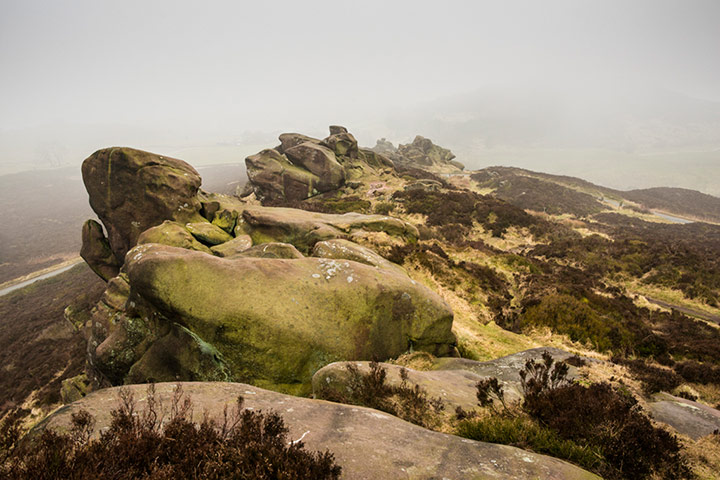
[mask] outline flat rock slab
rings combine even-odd
[[[453,411],[459,406],[466,410],[474,410],[478,405],[476,394],[476,384],[485,377],[463,370],[439,371],[421,371],[405,368],[409,385],[419,385],[432,398],[439,398],[443,400],[446,411]],[[346,388],[350,377],[346,367],[350,364],[354,364],[359,372],[366,373],[370,371],[369,362],[336,362],[328,365],[317,371],[312,379],[313,389],[316,398],[326,398],[323,392],[325,388],[340,391]],[[391,385],[399,386],[402,382],[400,372],[403,367],[397,365],[382,363],[380,365],[387,371],[386,382]]]
[[[183,391],[193,399],[195,420],[200,421],[205,411],[212,417],[221,418],[224,406],[233,407],[238,395],[244,396],[246,408],[267,411],[273,410],[283,416],[292,440],[302,440],[309,450],[330,450],[343,470],[342,478],[350,480],[423,479],[543,479],[566,480],[600,479],[594,475],[563,461],[512,447],[478,442],[430,431],[374,410],[285,395],[244,384],[230,383],[200,383],[189,382],[181,384]],[[36,428],[67,428],[72,414],[82,409],[88,410],[96,419],[96,432],[109,425],[111,410],[117,407],[120,386],[95,392],[76,402],[60,409]],[[156,396],[168,409],[176,383],[156,383]],[[143,408],[146,402],[146,385],[132,385],[125,387],[133,392],[139,408]]]
[[[519,372],[523,369],[527,361],[532,360],[542,363],[542,354],[547,351],[556,362],[564,361],[575,355],[553,347],[540,347],[527,350],[489,361],[481,362],[468,359],[447,357],[436,359],[435,363],[432,368],[437,371],[443,371],[447,374],[457,370],[473,373],[480,378],[496,377],[504,385],[507,400],[511,401],[520,400],[523,396]],[[574,379],[578,377],[577,367],[569,366],[568,379]],[[585,361],[590,362],[596,361],[582,357]],[[473,384],[473,396],[476,389]]]
[[[671,395],[663,392],[654,396],[652,401],[649,405],[650,415],[656,420],[670,425],[680,433],[688,436],[695,440],[704,436],[711,434],[716,430],[720,430],[720,410],[715,409],[699,403]]]

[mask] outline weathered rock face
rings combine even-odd
[[[266,149],[259,153],[246,158],[246,165],[249,184],[252,186],[257,197],[263,202],[286,201],[299,201],[319,193],[316,187],[321,179],[307,170],[294,166],[287,158],[276,150]]]
[[[291,160],[294,165],[302,167],[318,177],[318,182],[316,187],[319,192],[325,192],[339,188],[345,182],[345,171],[337,161],[333,152],[326,147],[309,142],[305,142],[285,150],[285,154]]]
[[[379,215],[366,215],[354,213],[339,214],[325,214],[288,208],[248,207],[243,212],[242,221],[245,225],[255,244],[274,242],[290,243],[303,252],[308,253],[312,246],[319,241],[328,240],[336,238],[349,238],[361,231],[384,232],[389,235],[399,237],[411,242],[416,241],[419,235],[416,227],[404,221],[391,217]]]
[[[224,408],[235,403],[238,396],[244,397],[246,408],[279,412],[288,428],[290,438],[303,441],[308,449],[314,451],[330,450],[342,469],[342,478],[348,480],[383,480],[399,478],[410,478],[419,480],[442,479],[599,480],[597,476],[560,460],[507,446],[478,442],[427,430],[386,414],[371,409],[289,396],[238,383],[181,383],[183,392],[192,399],[194,420],[200,422],[205,414],[221,421]],[[94,392],[52,415],[37,428],[36,432],[47,428],[67,431],[73,414],[84,408],[96,418],[95,435],[111,423],[110,412],[118,406],[119,389],[111,388]],[[167,407],[171,402],[177,383],[160,383],[155,386],[155,398]],[[139,411],[147,408],[146,387],[141,385],[126,386],[137,401]]]
[[[82,233],[82,245],[80,255],[96,274],[106,281],[116,276],[119,272],[121,264],[117,259],[114,254],[100,224],[93,220],[87,220],[83,226]]]
[[[194,335],[198,345],[211,345],[227,365],[229,377],[288,390],[309,390],[310,377],[322,366],[333,361],[375,358],[383,359],[398,356],[410,347],[440,355],[450,355],[456,340],[451,332],[452,311],[436,294],[397,270],[371,266],[351,261],[316,258],[281,259],[259,258],[222,259],[198,252],[161,245],[139,245],[129,253],[125,265],[130,291],[123,310],[103,312],[108,320],[94,319],[107,326],[106,336],[96,338],[97,350],[91,353],[94,365],[110,370],[108,377],[115,383],[127,380],[127,372],[139,370],[136,365],[158,340],[169,334],[171,325],[178,324]],[[134,381],[143,379],[135,374]]]
[[[212,247],[211,248],[212,253],[220,257],[232,257],[246,251],[252,247],[252,240],[250,236],[245,234],[240,234],[232,240]]]
[[[177,220],[183,222],[199,220],[200,204],[196,196],[202,179],[189,164],[179,160],[125,147],[115,147],[97,151],[84,161],[82,167],[83,180],[89,195],[90,204],[107,229],[109,245],[118,263],[122,264],[126,253],[136,244],[138,236],[147,229],[168,220]]]
[[[387,260],[370,249],[344,239],[334,239],[325,241],[319,242],[313,247],[313,256],[317,257],[335,259],[344,259],[351,260],[380,268],[393,269],[403,272],[402,267]]]

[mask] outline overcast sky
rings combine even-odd
[[[438,98],[493,85],[511,85],[531,89],[547,84],[582,87],[590,81],[608,88],[629,84],[669,89],[697,97],[720,101],[720,1],[712,0],[422,1],[312,1],[108,1],[0,0],[0,132],[67,124],[121,124],[172,132],[225,133],[253,129],[281,129],[313,123],[349,123]]]

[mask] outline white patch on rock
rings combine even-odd
[[[293,445],[302,441],[308,433],[310,433],[309,429],[308,431],[304,432],[300,438],[296,440],[289,442],[289,445]]]
[[[347,278],[347,282],[350,283],[353,281],[353,277],[352,276],[348,276]]]
[[[379,413],[371,412],[367,415],[377,418],[382,419],[386,419],[391,418],[387,415],[384,415]]]

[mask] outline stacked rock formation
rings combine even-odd
[[[299,201],[341,188],[347,181],[362,175],[364,169],[385,169],[394,167],[392,162],[385,157],[370,150],[359,148],[354,136],[341,126],[330,126],[330,136],[322,140],[295,133],[287,133],[280,135],[280,145],[272,149],[266,149],[246,159],[246,163],[250,189],[265,204],[285,203]]]
[[[413,225],[392,217],[351,213],[343,215],[323,214],[289,208],[267,207],[249,204],[236,197],[202,192],[198,173],[182,161],[128,148],[101,149],[83,162],[83,176],[92,205],[109,234],[106,238],[99,223],[89,220],[83,230],[83,258],[109,285],[87,326],[89,363],[96,385],[183,380],[220,380],[243,381],[284,391],[309,392],[311,376],[321,367],[333,361],[394,358],[410,348],[447,356],[453,352],[452,311],[437,294],[410,279],[403,269],[355,242],[369,232],[382,232],[389,237],[414,242],[419,234]],[[323,188],[341,184],[347,177],[340,163],[363,162],[371,170],[385,165],[369,163],[350,135],[339,127],[331,127],[331,135],[321,143],[295,134],[281,135],[282,153],[271,151],[317,177],[312,184]],[[261,192],[279,192],[274,184],[255,183]]]

